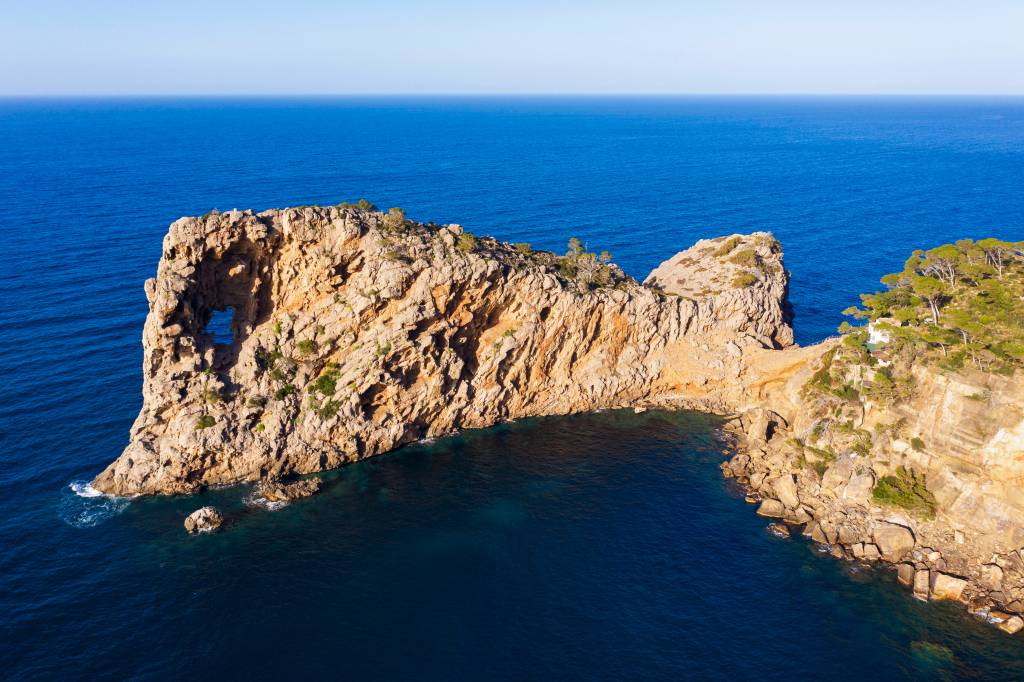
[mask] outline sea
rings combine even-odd
[[[319,98],[0,98],[0,679],[327,679],[375,680],[1024,679],[1024,638],[1007,636],[952,604],[915,602],[885,569],[836,562],[799,537],[777,538],[720,472],[719,417],[707,414],[621,411],[527,420],[420,444],[325,474],[322,494],[274,510],[260,506],[247,485],[185,497],[126,500],[98,496],[87,482],[122,450],[141,403],[141,330],[147,309],[142,282],[154,275],[167,225],[184,215],[369,199],[381,208],[403,207],[411,219],[460,224],[470,231],[561,252],[574,235],[639,279],[664,259],[705,237],[769,229],[784,245],[797,340],[808,345],[834,333],[844,310],[916,250],[967,237],[1024,240],[1024,98],[718,97],[327,97]],[[219,533],[190,538],[181,527],[186,514],[207,503],[222,508],[229,524]]]

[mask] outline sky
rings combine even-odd
[[[1024,94],[1024,0],[763,0],[631,0],[522,0],[501,3],[482,0],[391,0],[327,2],[323,0],[0,0],[0,95],[295,94]]]

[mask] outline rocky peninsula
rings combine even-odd
[[[745,486],[761,513],[800,528],[838,557],[891,563],[918,597],[959,599],[1012,633],[1024,625],[1024,384],[1011,372],[923,364],[888,373],[884,394],[877,363],[895,363],[863,339],[864,327],[808,348],[794,345],[782,248],[770,234],[732,235],[701,241],[664,262],[641,284],[623,273],[606,254],[591,253],[575,239],[564,256],[470,234],[459,226],[413,223],[400,210],[346,205],[232,212],[177,220],[166,235],[156,277],[145,284],[150,309],[144,328],[144,403],[124,452],[92,484],[100,491],[123,496],[189,493],[214,485],[260,480],[264,489],[288,497],[291,478],[337,467],[417,441],[518,418],[622,407],[695,409],[727,415],[737,448],[722,470]],[[211,321],[230,315],[230,339],[214,335]],[[295,495],[315,493],[315,486],[297,486]]]

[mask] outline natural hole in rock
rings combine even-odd
[[[212,311],[209,321],[206,326],[206,331],[212,335],[215,344],[223,344],[228,345],[232,344],[234,340],[231,325],[234,313],[234,308],[229,306],[224,310],[216,310]]]

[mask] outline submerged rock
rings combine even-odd
[[[269,502],[287,502],[308,497],[318,492],[323,484],[319,478],[312,478],[288,483],[284,483],[278,480],[267,480],[260,483],[259,494]]]
[[[211,506],[205,506],[193,512],[185,519],[184,524],[185,529],[189,534],[208,532],[214,531],[222,526],[224,519],[221,513],[215,508]]]

